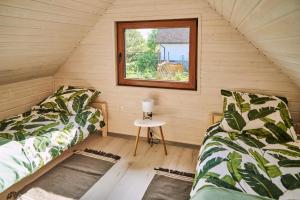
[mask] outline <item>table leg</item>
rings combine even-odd
[[[165,155],[167,155],[167,151],[165,142],[162,129],[162,126],[159,126],[160,131],[162,140],[164,147]]]
[[[141,128],[142,127],[138,127],[138,131],[136,139],[135,148],[134,152],[134,156],[136,156],[137,147],[138,145],[139,139]]]
[[[147,140],[150,145],[150,127],[148,127],[147,130]]]

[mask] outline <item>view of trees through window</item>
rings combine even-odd
[[[153,29],[146,28],[142,29],[125,29],[125,79],[156,80],[186,82],[190,81],[189,80],[189,28],[163,28]]]

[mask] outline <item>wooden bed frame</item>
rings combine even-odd
[[[211,123],[213,124],[221,121],[223,117],[223,114],[221,113],[212,113]]]
[[[48,163],[44,166],[42,167],[32,174],[24,178],[7,189],[1,193],[0,194],[0,199],[6,200],[9,193],[15,191],[19,191],[24,187],[34,181],[41,176],[46,173],[58,164],[67,158],[72,155],[75,150],[82,149],[84,145],[84,141],[81,141],[83,142],[77,144],[64,152],[59,156]],[[100,109],[102,112],[105,124],[105,125],[101,130],[103,138],[107,136],[108,128],[108,120],[107,103],[105,102],[96,102],[91,105],[91,106],[95,108]]]
[[[100,109],[102,112],[105,124],[106,125],[102,128],[101,132],[102,130],[102,134],[105,138],[107,136],[108,130],[108,119],[107,104],[106,102],[94,102],[91,106],[95,108]]]

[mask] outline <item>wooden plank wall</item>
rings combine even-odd
[[[67,58],[75,47],[86,34],[90,31],[97,21],[99,17],[111,3],[112,0],[78,0],[74,1],[70,0],[20,0],[0,0],[0,84],[4,84],[19,81],[46,76],[53,75],[57,69]]]
[[[204,134],[210,123],[212,112],[220,112],[222,108],[222,100],[220,94],[220,89],[235,89],[287,96],[290,101],[290,107],[295,121],[299,121],[300,107],[300,95],[299,88],[284,74],[251,44],[219,14],[210,7],[207,1],[203,0],[117,0],[105,13],[100,19],[95,27],[81,43],[67,61],[60,69],[55,76],[55,88],[63,84],[92,86],[102,91],[100,99],[108,102],[109,124],[108,131],[112,132],[135,135],[137,130],[133,125],[133,120],[141,117],[141,100],[150,96],[155,99],[155,105],[154,118],[166,120],[165,135],[167,140],[196,144],[200,144]],[[188,18],[191,17],[199,17],[198,86],[198,91],[189,91],[145,88],[116,86],[115,41],[115,21],[130,20],[164,19],[177,18]]]
[[[49,77],[46,77],[25,81],[8,84],[2,85],[0,87],[0,120],[9,117],[22,113],[29,110],[33,105],[35,105],[48,96],[52,94],[53,90],[53,76]]]
[[[290,76],[299,87],[300,85],[300,0],[250,0],[209,0],[210,4],[252,42],[257,47],[275,63],[281,67],[282,71]]]

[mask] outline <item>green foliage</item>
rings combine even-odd
[[[234,186],[236,183],[230,175],[224,175],[226,176],[222,177],[222,180],[228,183],[229,184]]]
[[[73,93],[69,98],[68,97],[68,101],[74,100],[74,98],[78,97],[85,93],[87,91],[83,90],[81,90],[74,92],[74,94],[72,91],[68,91],[69,93]]]
[[[85,101],[89,98],[87,94],[79,95],[78,94],[74,96],[72,107],[76,114],[77,113],[78,113],[82,111],[84,104]]]
[[[58,96],[55,100],[55,101],[60,109],[65,111],[68,112],[68,110],[65,99],[64,100],[63,96]]]
[[[33,129],[39,127],[44,126],[44,124],[27,124],[29,125],[24,125],[23,128],[26,129]]]
[[[218,152],[226,150],[225,148],[219,147],[212,147],[212,148],[204,152],[200,157],[200,161],[203,162],[205,159]]]
[[[218,165],[222,162],[223,162],[224,159],[219,157],[215,157],[217,158],[213,158],[206,162],[205,164],[198,174],[196,174],[194,182],[194,186],[192,187],[195,187],[200,179],[204,177],[209,171],[209,170]]]
[[[50,149],[50,153],[53,158],[55,158],[60,155],[61,151],[58,147],[53,147]]]
[[[233,190],[242,192],[241,190],[236,187],[232,184],[228,183],[228,178],[226,177],[224,181],[224,179],[220,179],[216,177],[209,177],[206,179],[207,180],[205,181],[213,184],[219,187],[220,187]]]
[[[126,62],[131,63],[131,62],[135,62],[137,59],[137,52],[143,52],[146,47],[145,41],[143,38],[143,37],[139,31],[136,30],[138,29],[129,29],[125,31],[125,36],[126,42],[125,40],[126,56]]]
[[[23,130],[19,130],[13,133],[14,134],[14,138],[16,141],[20,141],[25,139],[25,133],[27,133]]]
[[[223,111],[224,113],[227,107],[227,98],[223,98]]]
[[[100,121],[99,120],[98,118],[100,117],[100,112],[97,110],[96,112],[92,114],[88,121],[92,124],[94,124]]]
[[[265,138],[269,135],[273,135],[271,133],[263,128],[258,128],[260,129],[253,129],[247,130],[247,133],[250,133],[251,135],[255,135],[258,139]]]
[[[218,136],[214,136],[211,138],[215,141],[220,142],[231,148],[244,154],[248,154],[247,150],[245,149],[241,146],[234,142],[229,139],[231,138],[224,137],[226,138],[216,137]]]
[[[218,142],[211,142],[206,144],[205,145],[203,151],[205,151],[208,147],[215,146],[221,146],[222,144]]]
[[[236,101],[236,104],[239,108],[241,112],[242,113],[246,112],[250,110],[250,104],[248,103],[242,103],[246,101],[242,98],[241,94],[240,94],[236,92],[232,93],[234,94],[234,97]]]
[[[158,31],[159,30],[156,29],[152,30],[148,37],[147,42],[147,46],[151,51],[156,52],[158,51],[158,48],[156,43],[156,39],[158,32]]]
[[[7,121],[3,120],[5,121],[0,122],[0,131],[1,131],[5,130],[8,125],[14,122],[15,121],[10,120],[12,121]]]
[[[234,151],[230,153],[229,153],[227,157],[228,158],[227,163],[227,168],[233,179],[234,180],[239,183],[242,178],[238,170],[240,167],[242,160],[242,156],[238,153]]]
[[[84,127],[86,125],[87,121],[87,119],[89,115],[91,112],[89,111],[85,111],[81,113],[78,113],[75,118],[76,124],[77,122],[80,126]]]
[[[282,119],[283,120],[286,127],[289,128],[293,126],[293,123],[291,118],[289,114],[288,107],[287,109],[286,105],[282,102],[278,104],[279,112],[280,110],[280,115]]]
[[[4,138],[0,136],[0,146],[5,144],[11,141],[10,139]]]
[[[0,134],[0,138],[9,139],[7,140],[12,140],[13,139],[13,135],[9,133],[5,133],[1,132]]]
[[[261,104],[265,104],[266,102],[275,100],[274,98],[268,97],[258,97],[258,96],[253,94],[249,94],[250,100],[251,98],[250,103],[253,104],[257,104],[255,105]]]
[[[296,174],[294,176],[290,174],[288,174],[281,176],[281,181],[284,187],[289,190],[299,189],[300,187],[300,173]]]
[[[32,134],[33,135],[39,136],[51,131],[53,131],[53,129],[51,129],[56,127],[61,123],[59,122],[54,122],[52,123],[44,124],[44,126],[42,126],[36,130],[33,131]]]
[[[45,137],[36,137],[34,141],[34,146],[36,150],[40,152],[44,152],[49,144],[50,142],[49,138]]]
[[[221,90],[221,94],[224,96],[231,97],[232,96],[232,92],[227,90]]]
[[[252,135],[246,134],[241,134],[237,133],[238,137],[238,139],[242,140],[244,143],[252,147],[259,148],[261,148],[265,146],[265,144],[251,136]]]
[[[249,151],[253,158],[256,160],[259,167],[268,174],[269,177],[273,178],[277,177],[281,175],[281,172],[277,165],[272,164],[271,165],[267,159],[266,159],[256,151],[250,149]]]
[[[96,128],[94,124],[90,124],[87,128],[87,129],[89,132],[90,133],[95,133],[96,132]]]
[[[246,123],[243,117],[236,111],[229,111],[229,110],[224,112],[224,117],[228,124],[232,129],[241,131],[246,125]]]
[[[64,112],[60,112],[59,114],[60,118],[60,121],[64,124],[68,124],[69,120],[69,116]]]
[[[278,163],[279,166],[284,167],[294,167],[299,168],[300,166],[300,160],[292,160],[287,159],[283,160],[280,160]]]
[[[78,136],[79,135],[75,134],[70,144],[70,146],[74,146],[77,142]]]
[[[30,163],[27,163],[23,161],[18,160],[16,157],[13,156],[11,157],[13,161],[14,159],[14,162],[21,166],[25,167],[29,172],[32,172],[33,171],[32,167]]]
[[[265,127],[273,133],[277,138],[280,142],[288,142],[293,141],[292,137],[285,131],[283,129],[276,125],[272,123],[267,123],[266,122]]]
[[[267,123],[271,123],[275,124],[277,122],[275,120],[268,117],[264,117],[259,119],[260,120],[263,122]]]
[[[84,134],[80,126],[79,128],[79,135],[78,142],[82,141],[84,136]]]
[[[239,171],[242,177],[247,183],[256,193],[260,195],[265,196],[276,199],[278,199],[283,193],[274,183],[265,177],[261,174],[259,172],[254,164],[249,162],[244,164],[245,169],[239,169]]]
[[[300,152],[290,150],[286,149],[266,149],[266,150],[278,153],[289,156],[297,158],[298,157],[300,157]]]
[[[152,29],[147,38],[148,39],[144,39],[141,33],[136,29],[130,29],[125,31],[125,47],[126,53],[125,57],[126,67],[126,78],[134,79],[157,80],[157,68],[159,57],[159,46],[156,42],[156,38],[158,33],[158,29]],[[188,81],[189,75],[187,71],[182,73],[176,73],[168,80],[181,81]]]
[[[100,121],[100,126],[101,128],[105,126],[106,125],[104,121]]]
[[[31,122],[41,122],[54,121],[53,119],[49,119],[43,116],[39,116],[38,118],[32,120]],[[56,114],[55,117],[57,117]]]
[[[300,146],[293,145],[288,143],[283,143],[284,146],[287,146],[288,149],[298,152],[300,152]]]
[[[47,102],[40,105],[40,106],[50,110],[57,110],[58,108],[57,104],[53,102]]]
[[[276,108],[272,107],[264,107],[262,108],[258,109],[260,110],[255,109],[251,110],[248,112],[248,116],[249,120],[254,120],[256,119],[265,117],[275,112],[276,112]]]
[[[157,30],[154,30],[149,34],[147,42],[143,37],[140,32],[135,29],[131,29],[125,31],[126,37],[126,43],[125,41],[126,47],[126,77],[129,78],[151,79],[155,79],[156,75],[157,57],[158,50],[155,42],[157,33]]]
[[[103,118],[101,113],[102,112],[94,108],[90,108],[83,110],[79,105],[82,101],[86,101],[84,95],[78,96],[78,92],[73,98],[77,104],[77,108],[80,112],[74,116],[76,122],[73,122],[73,117],[64,111],[53,111],[49,109],[44,109],[34,110],[25,115],[19,115],[16,117],[0,121],[0,124],[2,131],[0,129],[0,146],[8,144],[8,146],[3,148],[1,152],[4,156],[0,163],[0,168],[1,172],[6,173],[12,178],[8,181],[0,178],[0,192],[19,180],[24,177],[32,173],[47,163],[52,159],[58,156],[67,148],[76,144],[84,139],[88,135],[87,131],[90,133],[95,131],[100,125],[104,126]],[[56,101],[52,100],[56,106],[62,108],[60,100]]]
[[[137,64],[137,70],[141,73],[145,75],[143,75],[145,79],[151,79],[153,75],[153,74],[155,75],[156,71],[157,61],[157,54],[151,50],[147,50],[146,52],[138,54],[137,57],[136,66]],[[151,73],[154,72],[155,72],[155,73]],[[148,76],[150,77],[147,77]]]

